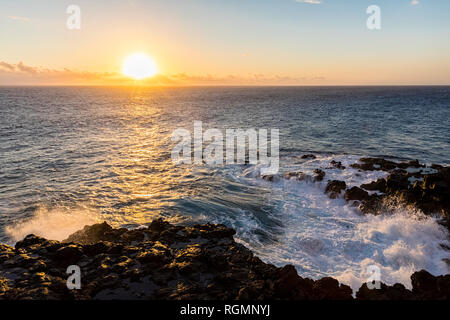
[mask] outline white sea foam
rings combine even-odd
[[[275,215],[282,225],[279,234],[274,235],[276,240],[269,244],[259,242],[251,230],[241,230],[245,222],[238,222],[238,241],[246,245],[264,260],[280,266],[289,263],[295,265],[300,275],[316,279],[325,276],[332,276],[353,288],[354,292],[368,279],[367,266],[377,265],[381,271],[381,281],[387,284],[401,283],[411,289],[410,275],[415,271],[424,269],[436,275],[449,273],[449,267],[442,259],[450,257],[449,251],[444,250],[440,244],[449,245],[447,230],[437,223],[436,219],[424,215],[418,211],[401,207],[391,208],[392,213],[375,216],[361,214],[358,209],[347,204],[343,198],[331,200],[323,193],[327,180],[344,180],[348,186],[356,186],[387,176],[385,171],[359,171],[348,166],[359,158],[352,156],[322,156],[289,169],[310,173],[316,168],[322,168],[326,173],[324,181],[315,183],[302,181],[281,179],[276,182],[269,182],[258,178],[258,168],[247,168],[240,178],[251,184],[267,188],[280,195],[283,204]],[[346,170],[330,169],[329,162],[334,159],[342,162]],[[251,220],[250,227],[256,222]]]
[[[5,229],[5,233],[12,243],[22,240],[26,235],[33,234],[52,240],[63,240],[69,235],[81,229],[85,226],[101,222],[101,216],[94,210],[86,208],[60,208],[48,209],[44,207],[40,207],[31,217],[8,226]]]

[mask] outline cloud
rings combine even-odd
[[[106,83],[119,77],[119,74],[106,72],[102,73],[96,72],[76,71],[68,69],[58,70],[39,67],[35,67],[26,65],[22,62],[15,64],[0,61],[0,83],[9,84],[67,84],[87,84]]]
[[[94,72],[71,70],[66,68],[62,70],[58,70],[41,67],[35,67],[26,65],[22,62],[15,64],[0,61],[0,84],[5,85],[133,85],[135,81],[124,76],[117,72]],[[151,78],[139,82],[145,85],[170,86],[209,85],[282,85],[321,84],[326,78],[319,76],[304,76],[294,77],[279,75],[249,74],[245,76],[239,75],[232,75],[220,76],[208,74],[204,75],[191,75],[183,73],[165,75],[159,74]]]
[[[24,65],[22,61],[16,64],[12,64],[2,61],[0,61],[0,72],[17,73],[21,73],[36,74],[42,71],[40,68],[33,67]]]
[[[318,4],[320,4],[323,2],[320,0],[295,0],[295,2],[300,3]]]
[[[14,72],[15,70],[15,66],[11,64],[5,63],[7,62],[0,61],[0,72],[1,72],[3,68],[3,71],[7,71]]]
[[[35,68],[24,65],[22,62],[20,62],[16,65],[16,69],[21,72],[35,74],[33,73],[38,73],[38,70]]]
[[[419,3],[419,1],[417,0],[412,0],[411,3],[411,5],[418,5]]]
[[[28,22],[30,21],[30,19],[26,17],[18,16],[8,16],[9,19],[17,21]]]

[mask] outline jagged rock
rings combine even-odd
[[[334,180],[329,180],[325,189],[325,193],[329,194],[329,196],[331,199],[335,199],[336,198],[340,195],[341,191],[346,189],[346,184],[344,181]]]
[[[363,184],[360,186],[361,188],[366,190],[373,191],[377,190],[381,192],[385,192],[386,190],[386,180],[382,178],[375,181],[373,181],[367,184]]]
[[[42,238],[31,236],[19,243],[20,252],[6,245],[0,246],[0,256],[12,263],[0,263],[0,274],[11,274],[20,267],[20,272],[14,274],[14,280],[10,283],[0,277],[0,299],[154,299],[278,299],[282,297],[286,299],[346,299],[352,297],[346,286],[341,285],[335,280],[327,280],[314,287],[314,280],[300,278],[293,266],[279,268],[263,262],[243,246],[235,242],[233,238],[236,231],[225,226],[208,224],[185,227],[172,225],[158,218],[146,228],[132,230],[114,229],[105,223],[85,227],[67,238],[68,243],[50,242]],[[67,278],[66,267],[72,264],[77,264],[82,268],[81,290],[69,290],[65,283]],[[59,245],[57,250],[47,251],[42,248]],[[39,270],[32,269],[39,264]]]
[[[33,234],[29,234],[31,235],[27,235],[23,240],[19,241],[15,244],[15,248],[19,249],[21,248],[25,248],[30,246],[42,244],[48,241],[47,239],[39,237]]]
[[[82,248],[80,246],[76,245],[69,245],[61,248],[56,251],[55,255],[55,259],[60,263],[67,266],[72,265],[79,261],[79,260],[83,254]]]
[[[342,162],[338,161],[340,162],[338,162],[334,160],[333,160],[329,163],[333,166],[332,167],[339,169],[344,170],[346,167],[342,165]]]
[[[378,158],[361,158],[361,163],[353,164],[350,166],[364,170],[382,170],[389,171],[389,175],[384,179],[379,179],[370,183],[362,184],[361,188],[367,190],[385,192],[381,197],[375,194],[368,196],[356,189],[347,190],[346,195],[346,200],[357,200],[361,202],[359,207],[363,213],[379,214],[384,200],[393,201],[401,205],[414,207],[419,209],[424,213],[430,215],[440,214],[444,225],[450,230],[450,167],[446,167],[434,164],[429,168],[415,160],[403,163],[396,163]],[[409,168],[414,168],[420,170],[404,170]]]
[[[413,288],[412,293],[417,297],[424,300],[433,299],[443,299],[447,300],[450,299],[450,275],[447,275],[435,277],[425,270],[423,270],[414,273],[411,277],[411,281]]]
[[[408,175],[407,174],[402,172],[403,171],[395,171],[386,178],[386,187],[385,191],[389,193],[394,193],[408,189],[410,184],[408,179]]]
[[[287,172],[284,174],[284,178],[288,180],[293,179],[293,178],[299,181],[313,181],[313,177],[304,173],[300,171],[295,171],[297,172]]]
[[[326,277],[315,281],[300,277],[292,265],[279,268],[263,262],[242,245],[235,242],[233,238],[235,231],[222,225],[175,226],[158,218],[145,228],[135,230],[115,229],[104,223],[86,227],[67,238],[80,239],[84,243],[61,243],[29,235],[16,249],[6,245],[0,245],[0,299],[181,299],[200,300],[209,299],[231,300],[236,299],[342,300],[352,299],[352,289],[332,278]],[[402,285],[387,286],[383,285],[380,291],[369,290],[363,285],[356,295],[357,299],[449,299],[450,275],[435,277],[423,270],[412,275],[413,291],[406,290]],[[82,269],[80,290],[69,290],[66,285],[67,276],[66,269],[69,263],[78,264]],[[92,240],[101,238],[97,243]]]
[[[356,293],[356,298],[359,300],[409,300],[413,299],[413,295],[411,291],[407,290],[402,284],[395,284],[392,286],[388,286],[384,283],[380,283],[380,289],[374,288],[370,290],[365,282]]]
[[[90,226],[86,226],[81,230],[76,232],[68,237],[67,239],[63,240],[63,242],[74,242],[83,244],[87,244],[94,243],[99,241],[103,241],[114,240],[113,236],[109,233],[114,229],[105,222],[101,223]]]
[[[376,194],[372,194],[365,198],[359,206],[359,208],[363,213],[376,215],[381,214],[382,204],[384,197]]]
[[[418,168],[425,167],[425,165],[420,164],[418,160],[413,160],[406,162],[397,164],[397,167],[404,169],[411,167],[414,168]]]
[[[367,284],[363,284],[356,294],[356,298],[360,300],[450,300],[450,275],[434,276],[424,270],[412,273],[411,277],[412,291],[407,289],[401,284],[396,284],[392,286],[388,286],[382,283],[380,289],[368,289]]]
[[[88,245],[85,245],[83,249],[84,249],[85,254],[86,254],[89,256],[94,256],[99,254],[106,253],[111,250],[112,246],[110,243],[101,241],[96,243]]]
[[[279,181],[279,177],[280,176],[271,174],[261,175],[262,179],[263,179],[267,181],[274,182]]]
[[[325,176],[325,172],[323,170],[319,169],[316,169],[313,171],[315,175],[314,177],[314,181],[323,181],[323,180]]]
[[[9,292],[10,288],[8,287],[8,283],[7,279],[0,276],[0,296],[5,295],[8,290]]]
[[[351,164],[350,167],[355,168],[366,171],[370,171],[379,170],[388,171],[393,169],[397,167],[397,163],[380,158],[361,158],[359,161],[363,163],[359,163]]]
[[[314,297],[319,300],[352,300],[352,290],[349,286],[341,284],[335,279],[330,277],[326,277],[315,281],[313,287]]]
[[[345,198],[347,201],[356,200],[361,201],[367,199],[369,196],[368,192],[358,187],[355,186],[351,188],[346,190],[345,194]]]

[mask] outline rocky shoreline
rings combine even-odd
[[[249,250],[234,241],[235,231],[222,225],[205,224],[188,227],[172,225],[162,220],[155,220],[147,228],[132,230],[112,228],[106,223],[89,226],[71,235],[64,242],[54,241],[31,235],[16,243],[15,247],[0,244],[0,299],[47,299],[70,300],[112,299],[201,300],[259,300],[263,299],[302,300],[353,300],[352,289],[330,277],[314,280],[300,277],[292,265],[280,268],[264,263]],[[365,283],[356,293],[356,299],[367,300],[405,300],[450,299],[450,275],[436,277],[423,270],[411,275],[413,290],[407,290],[401,283],[390,286],[381,283],[381,289],[369,289]],[[68,276],[66,270],[69,265],[78,265],[81,269],[81,290],[68,290],[66,283]]]
[[[29,235],[12,247],[0,243],[0,299],[47,299],[70,300],[111,299],[195,300],[353,300],[407,300],[450,299],[450,275],[434,276],[424,270],[411,274],[412,291],[400,284],[389,286],[382,283],[380,289],[369,289],[365,283],[355,292],[348,286],[330,277],[314,280],[300,277],[293,266],[287,265],[281,268],[263,262],[249,250],[234,240],[235,231],[222,225],[212,225],[176,226],[162,220],[155,220],[148,227],[131,230],[113,228],[106,223],[87,226],[60,242]],[[331,198],[341,197],[367,214],[389,213],[386,202],[395,199],[403,205],[416,207],[426,214],[441,216],[442,224],[449,227],[450,209],[450,168],[434,165],[427,167],[416,161],[398,163],[378,158],[363,158],[349,167],[356,170],[381,170],[389,172],[387,177],[373,182],[348,188],[344,181],[332,180],[327,182],[325,192]],[[325,180],[325,172],[318,167],[313,176],[298,172],[289,172],[281,176],[262,176],[264,180],[294,179],[318,182]],[[81,289],[69,290],[67,286],[67,267],[75,264],[81,268]],[[338,170],[346,169],[341,162],[331,161],[329,165]],[[311,159],[315,155],[305,155],[302,159]]]
[[[380,158],[362,158],[356,163],[351,164],[350,167],[358,171],[385,171],[388,177],[349,188],[345,181],[329,180],[325,188],[325,192],[332,199],[343,197],[348,202],[357,207],[365,214],[372,214],[389,213],[391,204],[395,202],[402,206],[418,209],[426,215],[438,216],[445,227],[450,228],[450,168],[435,164],[428,166],[422,164],[417,160],[399,163]],[[285,173],[281,176],[269,175],[263,175],[262,178],[268,181],[275,181],[281,179],[296,179],[300,181],[319,182],[323,181],[326,174],[322,169],[318,168],[313,171],[313,175],[309,175],[299,171]],[[342,163],[332,160],[329,166],[338,170],[346,170]],[[301,157],[303,159],[315,159],[314,155],[308,154]]]

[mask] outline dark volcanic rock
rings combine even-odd
[[[23,240],[19,241],[16,243],[15,247],[19,249],[25,247],[27,247],[35,245],[39,245],[47,242],[48,241],[44,238],[39,237],[33,234],[29,234],[31,235],[27,235]]]
[[[372,194],[365,198],[365,199],[359,206],[359,208],[363,213],[368,214],[372,214],[376,215],[381,214],[381,211],[383,207],[383,201],[384,197],[376,194]]]
[[[162,220],[155,220],[146,228],[136,230],[114,229],[105,223],[86,227],[70,236],[71,243],[52,241],[31,235],[16,244],[16,248],[0,244],[0,299],[173,299],[194,300],[217,299],[228,300],[237,299],[254,300],[258,299],[331,300],[353,300],[351,288],[340,283],[335,279],[327,277],[315,281],[298,275],[296,269],[291,265],[280,268],[264,263],[243,246],[235,242],[233,238],[235,231],[222,225],[205,224],[186,227],[172,225]],[[412,292],[399,284],[392,286],[381,285],[381,290],[369,290],[365,284],[356,292],[357,299],[375,300],[386,299],[449,299],[450,275],[435,277],[424,270],[412,275]],[[78,264],[81,269],[81,290],[69,290],[66,285],[67,277],[66,270],[69,264]]]
[[[441,214],[445,224],[450,226],[450,167],[445,167],[438,165],[433,165],[429,168],[415,160],[402,163],[396,163],[378,158],[362,158],[360,163],[350,165],[361,170],[381,170],[390,171],[386,179],[379,179],[370,183],[361,185],[362,189],[373,191],[377,190],[385,194],[381,196],[373,195],[369,196],[365,196],[361,193],[353,196],[349,195],[349,199],[357,198],[362,198],[363,202],[360,207],[364,213],[377,213],[377,210],[382,206],[382,202],[387,199],[392,199],[404,205],[410,205],[415,207],[430,215]]]
[[[62,247],[56,251],[55,256],[55,260],[59,263],[63,265],[72,265],[79,261],[83,254],[83,250],[82,250],[81,246],[75,245],[69,245]]]
[[[356,294],[356,298],[360,300],[450,300],[450,275],[438,276],[434,276],[424,270],[416,272],[411,276],[412,291],[407,289],[401,284],[396,284],[392,286],[388,286],[382,283],[381,284],[380,289],[369,289],[366,284],[363,284]]]
[[[386,179],[386,186],[385,191],[389,193],[395,193],[399,191],[407,190],[409,186],[409,182],[408,178],[409,178],[407,174],[401,171],[394,171],[393,173],[389,175]]]
[[[115,237],[112,231],[114,229],[105,222],[103,223],[85,227],[82,230],[78,231],[71,235],[65,240],[62,242],[74,242],[83,244],[94,243],[99,241],[110,240],[114,241]]]
[[[435,213],[440,212],[445,219],[450,219],[450,167],[444,167],[439,169],[437,173],[424,175],[423,181],[420,185],[418,180],[411,191],[416,197],[419,208],[426,212]]]
[[[388,286],[383,283],[380,283],[380,289],[369,289],[367,284],[363,284],[356,294],[356,298],[359,300],[410,300],[414,298],[413,293],[405,288],[402,284],[396,284],[392,286]]]
[[[426,167],[425,166],[425,165],[420,164],[418,160],[412,160],[407,162],[401,163],[400,162],[397,166],[402,169],[405,169],[409,167],[416,168]]]
[[[347,285],[339,284],[338,280],[330,277],[326,277],[315,281],[313,287],[314,293],[314,297],[319,300],[348,300],[352,299],[351,297],[352,293],[352,289]]]
[[[391,170],[397,167],[397,163],[380,158],[361,158],[359,161],[363,163],[357,163],[349,165],[353,168],[355,168],[360,169],[366,171],[380,170],[387,171]]]
[[[297,172],[287,172],[284,174],[284,178],[288,180],[293,179],[295,179],[301,181],[307,181],[311,182],[313,181],[313,177],[304,173],[300,171],[295,171]]]
[[[360,201],[363,200],[367,199],[369,196],[368,192],[358,187],[355,186],[351,188],[346,190],[345,194],[345,198],[347,201],[356,200]]]
[[[446,299],[446,300],[450,299],[450,275],[440,276],[436,277],[424,270],[414,273],[411,278],[413,289],[413,293],[421,299]]]
[[[316,169],[313,171],[315,175],[314,177],[314,181],[321,181],[323,180],[325,176],[325,172],[323,170],[319,169]]]
[[[279,181],[279,176],[277,175],[271,174],[261,175],[262,179],[263,179],[267,181],[274,182]]]
[[[334,160],[333,160],[329,163],[333,166],[332,167],[339,169],[344,170],[346,167],[342,165],[342,162],[338,161],[340,162],[338,162]]]
[[[381,192],[385,192],[386,190],[386,180],[384,179],[378,179],[377,181],[373,181],[367,184],[362,184],[361,187],[362,188],[366,190],[373,191],[377,190]]]
[[[301,158],[302,159],[316,159],[316,156],[312,154],[304,154],[306,155],[302,155]]]
[[[329,194],[329,197],[333,199],[337,198],[340,195],[341,191],[346,189],[346,183],[343,181],[335,180],[332,180],[328,181],[325,191],[325,193]]]
[[[0,299],[202,299],[352,299],[350,288],[331,278],[326,278],[316,281],[300,277],[293,266],[287,266],[280,268],[264,263],[243,246],[235,242],[233,238],[235,231],[222,225],[197,225],[189,227],[175,226],[161,220],[155,220],[147,228],[134,230],[114,229],[105,223],[86,227],[70,236],[63,242],[51,241],[31,235],[16,244],[16,249],[6,245],[0,245]],[[81,290],[69,290],[66,285],[67,276],[66,271],[68,265],[78,264],[81,269]]]

